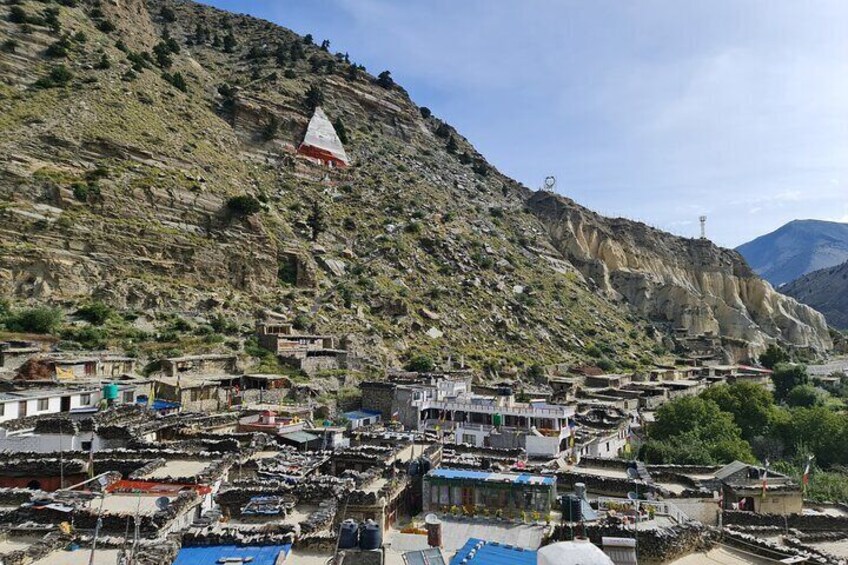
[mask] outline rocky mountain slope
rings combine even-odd
[[[825,322],[819,313],[774,291],[770,285],[754,274],[737,252],[717,247],[708,240],[679,238],[631,220],[605,218],[564,198],[538,191],[528,200],[528,207],[549,226],[551,240],[567,259],[597,286],[599,291],[613,300],[623,299],[643,317],[653,320],[667,320],[670,330],[681,336],[721,336],[723,349],[736,352],[730,357],[745,357],[752,351],[761,351],[770,336],[782,336],[789,344],[821,350],[831,347]]]
[[[274,24],[188,2],[64,0],[57,2],[24,0],[0,8],[0,278],[5,293],[19,301],[57,304],[69,309],[95,298],[132,314],[136,341],[153,340],[158,348],[220,347],[208,332],[236,332],[267,311],[280,313],[304,328],[344,335],[349,348],[389,366],[420,352],[500,370],[514,370],[538,362],[592,362],[632,369],[673,347],[672,332],[692,336],[708,330],[731,340],[722,345],[727,358],[747,358],[773,339],[800,348],[827,349],[831,344],[821,315],[775,292],[746,270],[738,256],[704,242],[684,240],[627,221],[605,219],[558,197],[529,191],[491,167],[457,131],[413,103],[387,73],[375,78],[348,59]],[[342,135],[352,167],[332,170],[296,155],[314,105],[320,104]],[[189,342],[178,333],[193,327],[204,339]],[[209,323],[225,317],[234,323]]]
[[[782,287],[780,291],[814,308],[823,314],[830,325],[840,329],[848,329],[848,261],[837,266],[818,270],[803,276]]]
[[[813,271],[834,266],[848,260],[848,224],[843,223],[815,220],[795,220],[770,233],[742,245],[737,248],[755,272],[777,287]]]

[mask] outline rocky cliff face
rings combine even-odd
[[[667,324],[676,335],[694,337],[706,334],[721,337],[728,358],[754,358],[774,338],[791,347],[824,350],[832,346],[824,317],[817,311],[777,292],[766,282],[755,275],[737,252],[720,248],[706,240],[679,238],[630,220],[604,218],[564,198],[538,191],[528,199],[528,207],[543,221],[556,248],[607,296],[624,301],[646,318]]]
[[[737,255],[699,242],[687,242],[633,223],[605,219],[548,195],[534,195],[490,166],[456,130],[416,106],[401,87],[367,74],[341,54],[333,54],[276,25],[187,2],[126,0],[62,2],[24,0],[0,9],[0,279],[4,294],[19,300],[72,307],[94,297],[160,324],[179,313],[205,332],[203,340],[159,338],[155,348],[189,349],[219,343],[207,322],[215,316],[232,318],[248,327],[258,311],[272,310],[317,331],[342,334],[353,349],[390,366],[419,351],[504,371],[539,362],[599,361],[598,351],[624,370],[650,363],[657,352],[656,319],[694,334],[710,331],[739,341],[734,357],[757,350],[771,338],[799,347],[827,348],[829,342],[820,316],[775,293],[747,270]],[[344,128],[351,168],[333,171],[296,154],[316,100],[306,95],[316,89],[329,119]],[[249,197],[250,210],[232,206],[232,197]]]

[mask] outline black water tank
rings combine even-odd
[[[564,521],[575,522],[581,521],[582,517],[581,500],[576,495],[570,494],[562,498],[562,513]]]
[[[408,470],[408,474],[413,477],[418,476],[421,471],[421,466],[418,459],[417,459],[410,462]]]
[[[421,456],[419,459],[420,463],[420,467],[422,475],[426,475],[430,471],[432,467],[432,463],[427,456]]]
[[[360,542],[359,546],[361,550],[371,550],[380,548],[382,545],[382,534],[380,526],[372,520],[368,520],[363,522],[360,528]]]
[[[347,519],[342,522],[339,535],[339,549],[349,549],[356,548],[359,543],[359,528],[357,522],[351,519]]]

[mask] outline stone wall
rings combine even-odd
[[[52,553],[68,545],[71,541],[71,537],[56,533],[50,533],[42,539],[24,549],[14,551],[0,555],[0,562],[4,565],[28,565],[45,557]]]
[[[716,533],[712,530],[700,524],[694,523],[688,523],[666,528],[647,530],[638,530],[637,537],[640,564],[665,563],[697,551],[702,551],[711,547],[715,543]],[[596,523],[585,525],[585,535],[593,543],[602,548],[602,537],[616,537],[633,538],[634,534],[633,530],[616,525]],[[555,526],[551,541],[560,541],[572,539],[572,528],[561,526]],[[574,532],[579,535],[579,528],[575,528]]]
[[[795,514],[786,515],[768,514],[759,514],[751,512],[741,511],[725,510],[722,517],[724,525],[753,526],[777,526],[785,528],[792,528],[802,531],[843,531],[848,532],[848,516],[811,515]]]
[[[573,472],[559,472],[557,475],[557,485],[559,492],[565,492],[573,490],[575,483],[581,483],[585,484],[588,491],[594,494],[616,497],[626,497],[629,492],[639,490],[644,493],[646,489],[645,485],[637,483],[628,479],[609,477],[603,477],[596,475]]]
[[[380,412],[384,420],[391,420],[396,385],[390,383],[378,382],[365,382],[360,385],[362,392],[362,397],[361,401],[363,409],[378,411]]]

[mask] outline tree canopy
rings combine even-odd
[[[777,401],[781,402],[785,401],[790,391],[797,386],[809,383],[809,379],[805,365],[784,363],[778,363],[773,370],[772,379],[775,389],[774,393]]]
[[[765,387],[752,383],[735,383],[733,384],[723,384],[709,388],[701,394],[701,398],[715,402],[722,411],[730,413],[734,421],[741,429],[742,437],[749,441],[753,438],[765,433],[774,414],[775,409],[773,396]]]
[[[652,463],[696,464],[718,464],[737,459],[747,461],[755,460],[750,446],[742,437],[740,427],[735,423],[731,414],[721,410],[716,402],[699,397],[685,397],[667,402],[657,410],[655,423],[648,426],[648,440],[643,447],[643,455],[646,461]]]

